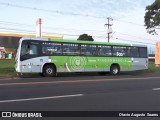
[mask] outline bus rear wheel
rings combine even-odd
[[[43,72],[43,76],[47,77],[51,77],[56,76],[56,70],[54,66],[50,65],[45,65],[47,66],[44,66]]]
[[[110,69],[110,73],[111,75],[115,75],[119,74],[120,70],[119,66],[117,65],[112,65]]]

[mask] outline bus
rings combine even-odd
[[[115,75],[119,74],[122,71],[130,71],[143,70],[148,68],[148,61],[147,46],[141,45],[127,44],[117,43],[97,42],[89,41],[71,40],[67,40],[36,38],[27,38],[25,37],[20,39],[16,57],[15,60],[16,64],[15,67],[17,74],[30,73],[40,73],[44,76],[49,77],[57,76],[57,73],[72,72],[94,72],[103,73],[110,72],[110,74]]]

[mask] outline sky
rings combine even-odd
[[[126,43],[139,44],[143,44],[148,45],[150,53],[154,53],[155,49],[155,45],[156,41],[160,40],[159,35],[152,35],[148,34],[145,28],[144,23],[145,8],[156,0],[13,0],[0,0],[0,32],[5,32],[3,31],[12,32],[35,33],[36,29],[35,25],[38,18],[42,18],[42,34],[46,34],[61,35],[66,39],[76,39],[82,34],[87,34],[93,36],[94,41],[98,41],[107,42],[107,28],[105,25],[107,22],[107,18],[110,17],[114,20],[109,21],[112,25],[112,31],[113,31],[111,35],[110,42]]]

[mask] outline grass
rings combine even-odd
[[[146,70],[143,71],[145,72],[160,72],[160,67],[155,67],[155,64],[149,64],[148,69]]]
[[[15,68],[14,67],[15,63],[14,59],[4,59],[6,60],[2,59],[4,60],[0,59],[0,76],[16,76]],[[153,64],[149,64],[149,66],[147,70],[144,70],[144,72],[160,72],[160,68],[159,67],[155,67],[155,65]],[[141,72],[143,72],[142,70]]]
[[[15,63],[13,59],[0,59],[0,76],[15,76],[16,75],[15,68],[14,67]]]

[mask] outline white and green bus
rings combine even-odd
[[[113,75],[119,74],[122,71],[130,71],[143,70],[148,68],[148,63],[147,46],[142,45],[126,44],[111,43],[103,42],[80,41],[76,40],[61,40],[37,38],[21,38],[19,42],[19,46],[17,51],[15,68],[17,73],[40,73],[48,77],[56,76],[58,74],[56,73],[73,72],[95,72],[104,73],[109,72]]]

